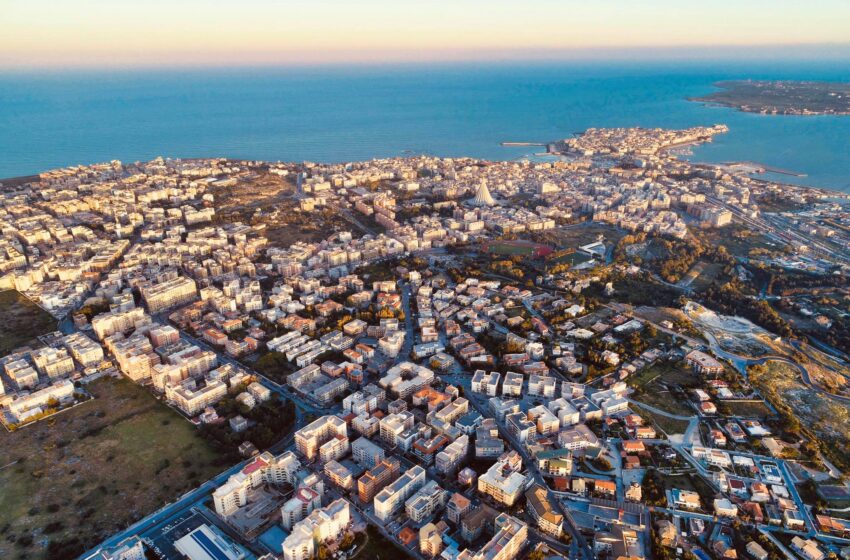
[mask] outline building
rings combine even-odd
[[[96,315],[91,321],[91,325],[98,339],[103,340],[107,337],[118,332],[125,333],[141,325],[150,323],[150,317],[146,316],[142,308],[134,308],[129,310],[120,312],[109,312]]]
[[[66,404],[71,402],[74,397],[74,384],[68,379],[62,379],[52,385],[29,394],[21,395],[7,404],[7,412],[16,423],[23,422],[45,412],[53,403]]]
[[[351,443],[351,451],[354,461],[358,464],[370,470],[385,458],[385,453],[383,449],[365,437],[361,437]]]
[[[347,491],[352,490],[354,482],[352,472],[344,465],[334,460],[329,460],[324,467],[324,473],[335,485]]]
[[[264,483],[278,485],[285,483],[292,485],[297,481],[296,474],[301,468],[301,464],[292,452],[288,452],[275,456],[269,452],[265,452],[257,456],[237,473],[230,476],[226,483],[216,489],[212,495],[213,502],[216,513],[221,517],[226,518],[248,503],[248,490],[259,486]]]
[[[422,554],[429,558],[435,557],[441,553],[443,549],[443,544],[441,535],[437,527],[434,523],[427,523],[420,528],[419,535],[419,547]]]
[[[467,435],[462,435],[437,454],[435,460],[435,466],[438,473],[445,474],[449,473],[458,467],[467,456],[469,444],[469,439]]]
[[[101,550],[97,554],[92,560],[146,560],[143,542],[139,536],[132,536],[120,542],[118,545]]]
[[[460,493],[454,493],[447,502],[446,507],[446,518],[456,525],[459,524],[464,515],[471,509],[472,504],[470,500]]]
[[[724,370],[723,365],[717,360],[711,356],[703,352],[697,350],[693,350],[686,355],[685,359],[688,364],[692,366],[695,371],[702,374],[711,375],[720,375]]]
[[[103,347],[89,338],[89,337],[79,332],[64,337],[63,343],[73,357],[83,368],[87,368],[96,366],[102,362],[104,358]]]
[[[408,517],[415,523],[421,523],[423,522],[445,506],[449,494],[437,484],[436,481],[430,480],[405,502],[405,511]]]
[[[316,550],[321,543],[339,538],[342,536],[351,523],[350,505],[345,499],[337,499],[326,507],[312,511],[306,518],[296,523],[290,534],[282,543],[284,560],[311,560]]]
[[[179,277],[174,279],[141,287],[140,290],[142,297],[150,313],[157,313],[171,307],[188,303],[197,298],[197,288],[194,280],[187,277]]]
[[[404,399],[408,398],[415,392],[429,385],[434,380],[434,372],[428,368],[409,362],[403,362],[390,368],[386,373],[379,381],[379,386],[399,398]]]
[[[552,535],[557,539],[561,536],[563,528],[563,515],[557,512],[555,508],[549,499],[547,490],[538,484],[534,484],[524,493],[527,501],[527,510],[533,519],[537,522],[538,526],[542,532]]]
[[[596,532],[593,544],[594,552],[598,554],[606,554],[610,558],[628,558],[634,560],[643,559],[645,556],[638,535],[636,531],[627,527],[613,524],[608,532]]]
[[[681,508],[691,510],[699,509],[701,506],[699,494],[695,492],[691,491],[675,488],[671,490],[671,495],[674,504],[677,508]]]
[[[347,453],[349,448],[346,422],[334,415],[326,415],[316,420],[307,426],[296,432],[294,438],[297,451],[310,460],[318,458],[323,462],[339,459]]]
[[[806,560],[823,560],[826,556],[814,539],[805,539],[798,536],[793,536],[791,543],[791,547],[797,552]]]
[[[47,347],[42,349],[36,350],[31,353],[32,358],[37,370],[43,375],[53,379],[70,374],[75,368],[74,363],[66,348],[59,348]]]
[[[527,478],[519,472],[522,466],[522,461],[517,451],[512,451],[505,454],[478,479],[478,491],[491,497],[496,501],[507,506],[513,506],[526,486]]]
[[[466,549],[458,555],[457,560],[511,560],[521,557],[521,552],[528,541],[528,528],[526,524],[503,512],[495,518],[495,534],[477,553]]]
[[[166,398],[188,416],[194,416],[202,412],[205,408],[218,402],[227,395],[227,386],[223,381],[207,379],[200,383],[194,379],[190,378],[176,385],[166,385]]]
[[[240,560],[245,557],[244,552],[216,529],[204,524],[174,542],[174,546],[176,550],[190,560]]]
[[[421,467],[417,465],[403,473],[398,479],[388,485],[375,496],[374,501],[375,516],[382,521],[387,521],[396,515],[402,508],[408,498],[425,485],[426,479],[425,470]]]
[[[363,504],[371,503],[375,496],[386,486],[395,480],[399,474],[400,462],[395,458],[391,457],[383,460],[361,476],[357,483],[358,493],[358,497]]]
[[[285,502],[281,509],[281,524],[288,532],[292,530],[293,526],[300,521],[306,518],[312,511],[321,507],[321,498],[320,494],[311,488],[301,487],[295,491],[292,498]]]

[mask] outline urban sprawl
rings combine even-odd
[[[773,300],[750,293],[747,306],[722,307],[722,283],[752,284],[761,270],[782,270],[844,289],[849,256],[850,214],[833,193],[767,181],[734,166],[700,165],[675,157],[675,152],[727,131],[723,126],[679,130],[598,128],[548,146],[549,155],[533,161],[497,162],[419,156],[337,164],[283,163],[214,159],[111,163],[53,170],[4,187],[0,204],[0,287],[17,291],[56,319],[58,327],[0,358],[0,416],[6,429],[24,437],[32,424],[53,421],[95,399],[88,387],[105,377],[143,386],[199,429],[213,426],[237,444],[241,462],[90,549],[81,558],[105,560],[181,559],[199,560],[367,558],[369,542],[386,542],[385,557],[499,560],[518,558],[803,558],[850,557],[850,519],[834,502],[850,504],[838,441],[805,424],[794,436],[781,428],[796,412],[756,382],[771,367],[786,366],[825,402],[850,407],[847,363],[837,341],[807,344],[799,333],[777,332],[757,314]],[[804,316],[811,341],[840,323],[824,303],[791,294],[783,314]],[[263,424],[259,409],[291,411],[291,429],[258,440]],[[745,246],[743,255],[710,240],[725,237]],[[299,236],[299,223],[319,224],[311,236]],[[700,242],[700,254],[676,249]]]

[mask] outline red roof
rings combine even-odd
[[[263,458],[257,457],[250,463],[243,468],[242,471],[245,474],[251,474],[269,465]]]

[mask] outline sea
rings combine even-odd
[[[0,178],[23,176],[58,167],[113,160],[140,161],[159,156],[181,158],[220,156],[262,160],[334,162],[419,154],[509,160],[534,157],[541,147],[502,147],[501,142],[546,142],[569,137],[590,127],[685,127],[725,123],[731,130],[684,156],[698,162],[754,162],[795,173],[766,175],[775,180],[850,192],[850,116],[774,116],[751,114],[686,100],[713,91],[717,81],[737,78],[850,81],[850,61],[794,62],[656,62],[572,61],[568,62],[417,64],[403,65],[133,70],[16,71],[0,73]]]

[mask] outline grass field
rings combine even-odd
[[[682,386],[684,388],[694,388],[702,386],[702,379],[688,365],[683,362],[658,362],[629,377],[627,383],[636,388],[647,388],[657,384],[674,384]]]
[[[695,414],[692,408],[668,390],[666,385],[678,385],[686,389],[701,386],[701,380],[690,368],[680,362],[660,362],[629,377],[626,382],[636,390],[632,395],[633,399],[676,415],[691,416]],[[676,421],[659,416],[659,421],[676,422]]]
[[[193,426],[142,388],[127,380],[107,378],[88,385],[95,399],[65,412],[12,433],[0,432],[0,558],[9,559],[73,558],[108,535],[128,525],[225,468],[214,451],[198,434]]]
[[[680,434],[684,434],[690,422],[667,417],[654,413],[638,405],[631,403],[630,407],[634,412],[655,424],[655,426],[663,431],[668,435]]]
[[[850,469],[850,407],[847,403],[829,398],[803,384],[797,371],[787,364],[775,361],[769,361],[764,368],[751,368],[750,381],[778,410],[787,407],[803,426],[811,430],[820,441],[822,450],[828,459],[840,469]]]
[[[725,403],[728,407],[732,416],[747,418],[765,418],[774,414],[769,407],[763,402],[733,401],[726,401]]]
[[[597,241],[602,234],[606,246],[616,243],[625,235],[625,231],[610,225],[602,223],[589,222],[545,231],[536,235],[536,240],[553,245],[558,249],[573,248],[592,243]]]
[[[0,342],[0,356],[4,356],[19,347],[30,343],[38,336],[56,329],[56,320],[50,315],[15,290],[0,292]]]
[[[715,493],[709,485],[697,475],[684,474],[680,475],[664,476],[665,489],[670,490],[676,488],[696,492],[699,494],[704,508],[710,509]]]
[[[688,273],[694,272],[695,277],[690,284],[690,287],[697,291],[702,291],[709,287],[711,283],[719,279],[723,272],[723,265],[701,261]]]
[[[353,558],[356,560],[379,560],[383,558],[397,560],[409,560],[413,558],[411,555],[401,549],[394,543],[386,538],[377,530],[370,525],[367,530],[368,537],[368,541],[365,546],[359,549]]]

